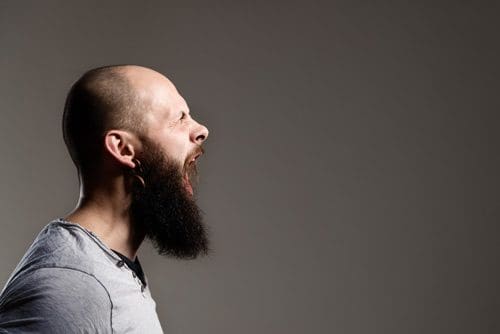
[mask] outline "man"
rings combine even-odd
[[[208,135],[208,129],[192,118],[186,102],[167,78],[151,69],[129,65],[100,67],[85,73],[72,87],[67,97],[63,118],[63,132],[66,145],[77,168],[80,181],[80,198],[75,210],[63,218],[56,219],[43,228],[10,277],[0,296],[0,333],[163,333],[146,279],[136,254],[144,238],[150,239],[160,254],[183,258],[192,258],[208,253],[208,241],[199,210],[194,201],[193,190],[196,173],[196,159],[204,152],[202,145]]]

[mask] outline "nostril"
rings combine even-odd
[[[191,139],[194,143],[195,142],[200,145],[202,143],[207,139],[208,135],[208,129],[204,126],[200,124],[199,124],[197,128],[195,129],[193,129],[193,131],[191,134]]]
[[[205,135],[201,134],[196,137],[196,141],[204,141],[206,137]]]

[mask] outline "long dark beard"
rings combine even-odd
[[[138,182],[134,182],[132,186],[133,197],[130,209],[133,222],[139,230],[144,231],[146,236],[152,243],[160,255],[170,256],[183,259],[193,259],[200,255],[207,255],[209,250],[207,232],[201,216],[200,210],[191,196],[183,186],[182,173],[178,165],[165,159],[160,147],[150,142],[145,142],[143,154],[140,159],[142,169],[141,173],[145,186]]]

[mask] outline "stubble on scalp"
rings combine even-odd
[[[127,71],[132,65],[114,65],[93,69],[85,73],[71,88],[67,96],[63,116],[63,136],[70,155],[79,171],[83,174],[91,174],[96,164],[102,157],[102,140],[106,132],[111,129],[123,129],[137,134],[144,133],[144,112],[147,108],[142,99],[138,97],[136,90],[128,78]]]

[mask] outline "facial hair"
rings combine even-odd
[[[140,157],[141,170],[139,175],[144,181],[144,185],[135,178],[132,187],[132,200],[130,210],[133,224],[135,224],[137,229],[143,231],[160,255],[169,256],[181,259],[193,259],[199,256],[208,254],[209,246],[207,231],[202,219],[200,210],[192,197],[186,189],[183,183],[183,172],[185,171],[192,177],[196,172],[195,165],[189,167],[185,166],[182,171],[178,164],[165,158],[163,152],[159,146],[149,141],[145,141],[143,153]]]

